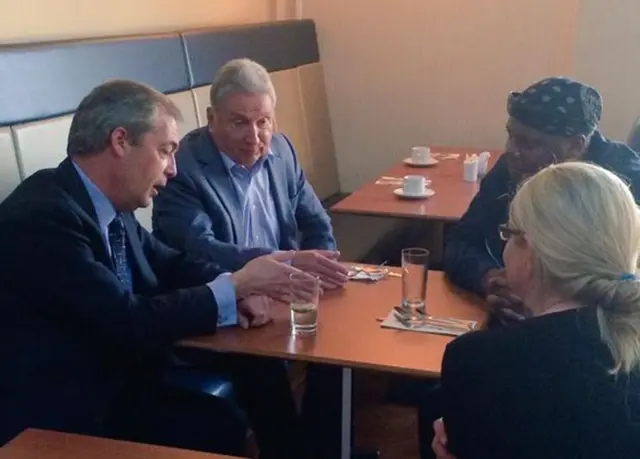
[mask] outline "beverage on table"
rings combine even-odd
[[[405,319],[412,324],[419,324],[425,321],[427,317],[425,302],[427,281],[429,262],[429,251],[422,248],[404,248],[401,253],[402,281],[402,308],[404,312]]]
[[[317,331],[318,313],[318,308],[320,289],[320,283],[319,279],[314,277],[310,279],[305,274],[292,273],[290,277],[295,281],[297,276],[303,276],[303,281],[313,283],[308,286],[308,290],[312,293],[311,298],[309,298],[308,292],[303,296],[294,291],[290,293],[291,297],[290,302],[290,316],[292,333],[296,335],[306,335],[313,334]]]

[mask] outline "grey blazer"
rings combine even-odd
[[[206,127],[193,130],[182,139],[177,157],[178,174],[155,199],[152,220],[154,236],[171,246],[215,262],[225,269],[237,270],[253,258],[272,252],[267,248],[246,248],[238,245],[242,231],[242,211],[237,204],[234,185],[217,147]],[[273,160],[265,163],[269,175],[270,187],[275,204],[280,233],[279,250],[327,249],[334,250],[336,245],[329,217],[301,169],[294,150],[288,139],[283,134],[274,134],[271,145]]]

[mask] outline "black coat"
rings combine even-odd
[[[451,451],[459,459],[565,459],[569,458],[592,459],[630,459],[640,457],[640,378],[638,374],[613,376],[608,372],[613,365],[611,354],[600,338],[595,309],[586,308],[540,316],[506,327],[464,335],[448,344],[443,361],[441,381],[444,401],[444,421]]]
[[[24,181],[0,206],[0,445],[28,426],[109,435],[111,418],[121,403],[129,385],[157,371],[158,358],[177,339],[191,335],[211,333],[216,330],[218,312],[214,298],[206,283],[221,273],[216,265],[191,260],[156,240],[139,225],[131,213],[123,216],[127,234],[134,289],[134,294],[127,292],[118,279],[99,228],[93,204],[71,161],[67,159],[55,169],[41,170]]]

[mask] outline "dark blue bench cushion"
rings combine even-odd
[[[188,64],[190,71],[192,88],[210,84],[217,70],[230,59],[245,57],[256,61],[266,67],[269,72],[287,69],[319,61],[319,55],[314,22],[310,20],[294,20],[238,27],[220,28],[184,33],[182,35],[184,41]]]
[[[109,79],[116,78],[130,79],[146,83],[161,91],[169,93],[188,89],[189,82],[182,41],[178,34],[174,35],[91,41],[68,42],[0,47],[0,126],[54,117],[73,112],[83,97],[94,87]]]

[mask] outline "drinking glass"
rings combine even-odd
[[[425,302],[429,264],[429,250],[422,248],[406,248],[401,251],[402,285],[402,307],[405,313],[407,320],[412,324],[421,324],[427,319]]]
[[[304,287],[298,290],[292,290],[290,293],[290,316],[292,333],[295,335],[308,335],[315,334],[317,329],[318,309],[320,290],[320,282],[319,278],[303,273],[291,273],[290,278],[294,285],[298,285]]]

